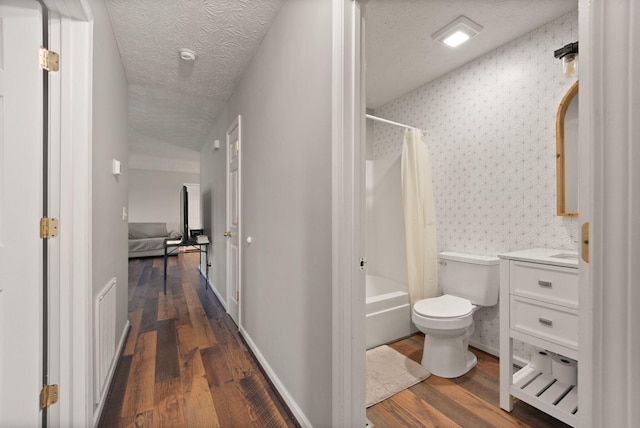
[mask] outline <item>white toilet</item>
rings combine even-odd
[[[439,285],[444,294],[438,297],[420,300],[413,305],[412,320],[418,329],[425,334],[424,348],[421,364],[434,375],[446,378],[456,378],[466,373],[478,363],[475,355],[468,350],[468,341],[474,330],[473,312],[482,306],[492,306],[497,304],[499,292],[499,258],[451,252],[440,252]]]

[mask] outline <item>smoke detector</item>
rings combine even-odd
[[[189,62],[193,62],[195,61],[197,56],[195,52],[189,49],[185,48],[180,48],[179,51],[179,56],[181,60]]]

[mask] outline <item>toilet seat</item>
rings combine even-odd
[[[412,320],[416,326],[426,328],[433,331],[448,332],[468,328],[473,322],[473,306],[469,300],[450,295],[443,295],[438,297],[420,300],[414,304],[412,311]]]
[[[469,300],[455,296],[445,294],[439,297],[424,299],[415,303],[413,309],[415,313],[421,316],[429,318],[454,318],[463,317],[472,313],[473,311],[473,306]]]

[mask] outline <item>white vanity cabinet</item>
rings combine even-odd
[[[577,422],[577,387],[562,383],[550,374],[543,373],[530,364],[515,372],[513,366],[513,340],[516,339],[547,351],[578,361],[578,257],[576,252],[544,249],[533,249],[500,254],[500,407],[511,412],[514,396],[574,427]]]

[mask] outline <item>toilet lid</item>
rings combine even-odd
[[[416,302],[414,306],[414,311],[419,314],[428,317],[438,318],[457,317],[464,316],[472,312],[473,307],[470,301],[466,299],[450,295],[443,295],[439,297],[426,299]]]

